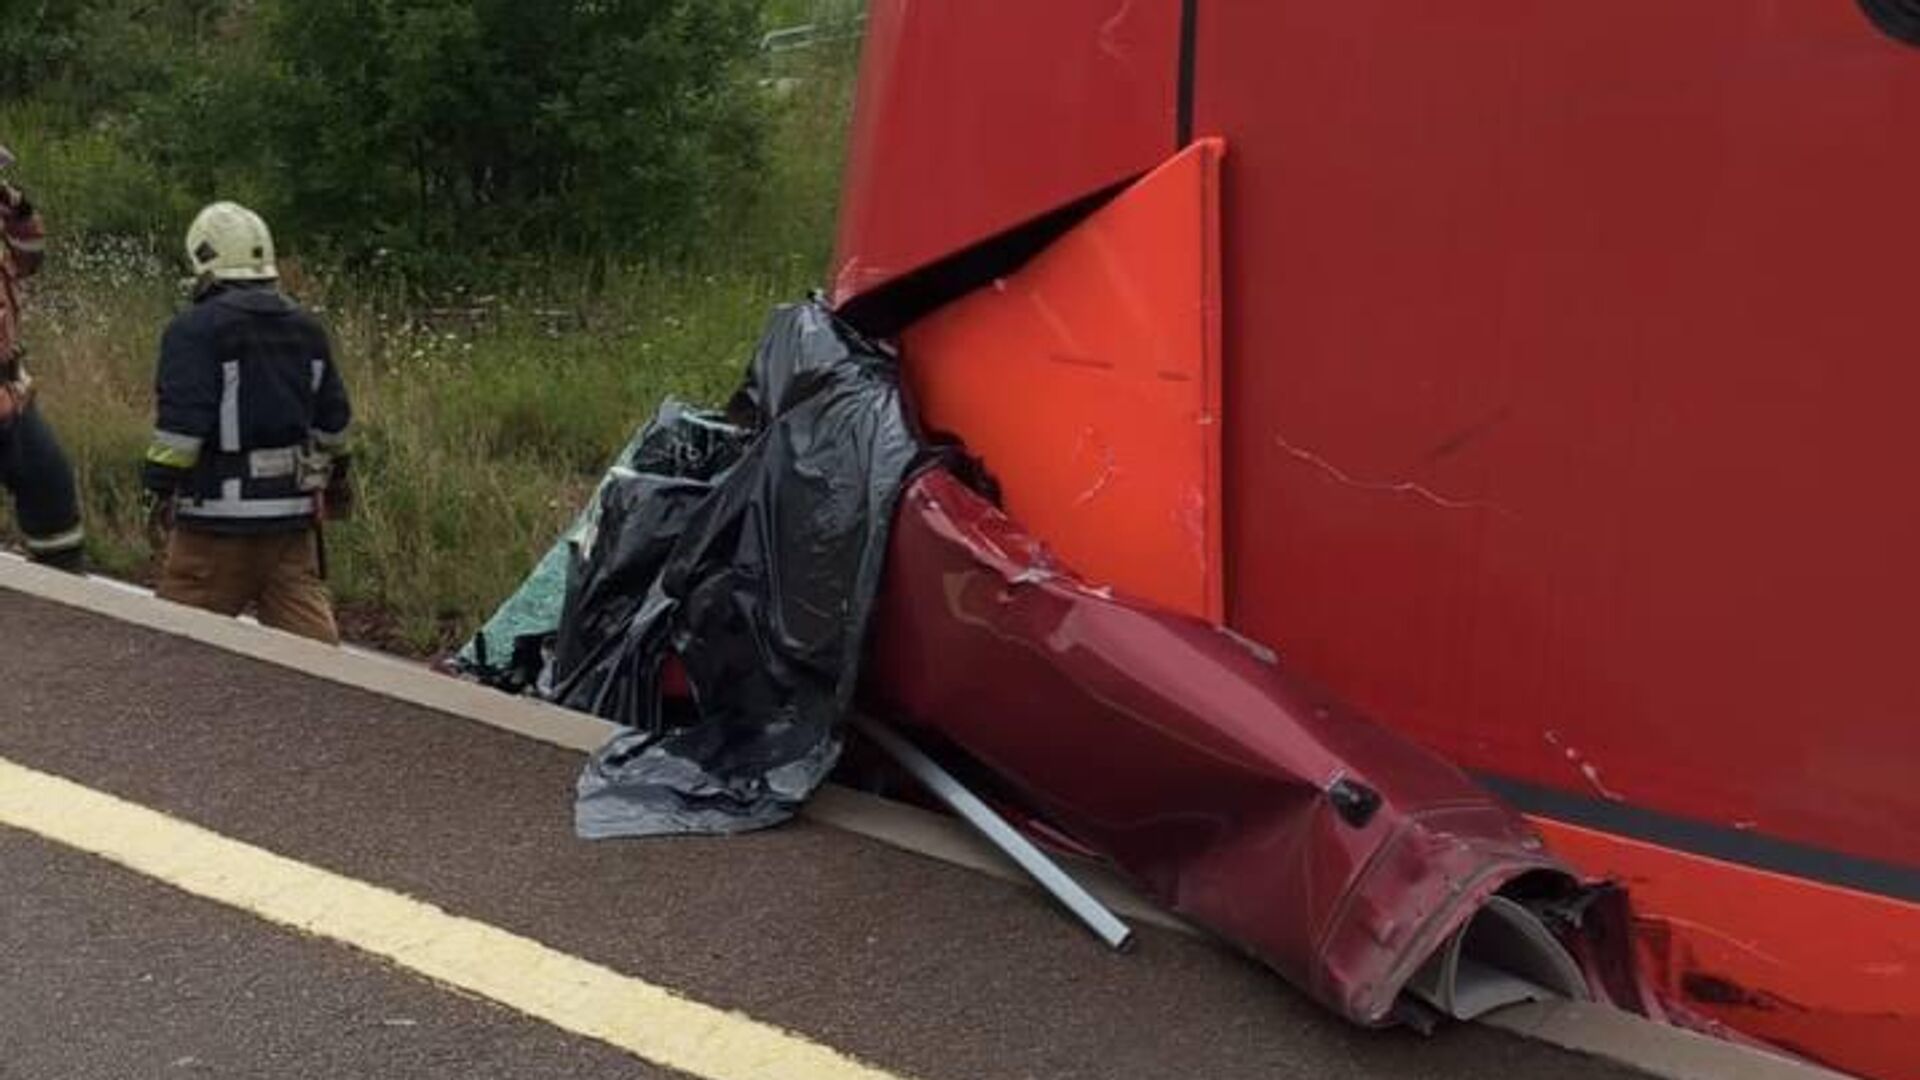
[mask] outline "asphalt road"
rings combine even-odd
[[[1111,955],[1029,890],[812,823],[737,838],[581,843],[569,831],[575,755],[490,729],[39,600],[0,590],[0,756],[333,872],[382,886],[813,1039],[885,1069],[927,1080],[1060,1077],[1348,1078],[1574,1080],[1635,1076],[1629,1071],[1479,1027],[1459,1026],[1434,1037],[1357,1030],[1335,1020],[1263,969],[1207,942],[1148,928],[1134,953]],[[75,851],[0,827],[0,1077],[671,1076],[608,1046],[434,984],[341,945],[300,936]]]
[[[367,960],[344,946],[328,946],[35,838],[0,830],[0,867],[5,876],[5,917],[0,924],[0,1079],[273,1077],[288,1080],[337,1077],[484,1078],[559,1076],[586,1078],[667,1077],[609,1046],[568,1036],[549,1026]]]

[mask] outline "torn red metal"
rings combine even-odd
[[[997,483],[999,503],[1083,574],[1166,608],[1224,622],[1222,534],[1219,175],[1227,149],[1221,140],[1203,140],[1176,154],[1056,239],[1017,270],[930,313],[902,330],[903,376],[920,420],[930,430],[955,433]]]
[[[1159,902],[1249,950],[1327,1006],[1364,1025],[1390,1022],[1410,979],[1490,898],[1505,893],[1548,917],[1566,916],[1570,947],[1595,995],[1636,1004],[1625,937],[1588,920],[1586,933],[1573,930],[1582,890],[1522,818],[1445,761],[1321,694],[1261,647],[1205,622],[1124,599],[1073,576],[1036,539],[950,473],[935,468],[910,485],[896,520],[866,680],[871,707],[889,717],[934,730],[1007,783],[1035,812],[1112,861]]]

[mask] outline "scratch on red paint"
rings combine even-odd
[[[1615,802],[1625,802],[1624,797],[1606,785],[1597,766],[1584,758],[1577,749],[1563,744],[1556,731],[1549,730],[1544,733],[1546,741],[1551,745],[1560,750],[1567,761],[1571,763],[1600,797]]]
[[[1355,478],[1320,455],[1292,443],[1276,433],[1274,442],[1290,455],[1317,468],[1340,484],[1363,491],[1412,496],[1440,508],[1452,510],[1486,510],[1509,517],[1516,517],[1511,510],[1496,503],[1459,499],[1443,495],[1413,481],[1366,481]]]
[[[1101,470],[1094,482],[1075,499],[1075,506],[1084,506],[1100,494],[1121,471],[1112,445],[1100,439]],[[1075,455],[1079,457],[1088,447],[1089,443],[1098,439],[1097,433],[1090,427],[1084,431]]]

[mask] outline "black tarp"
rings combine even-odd
[[[564,608],[540,691],[557,702],[614,720],[629,729],[593,755],[578,782],[575,829],[584,837],[736,832],[773,825],[790,817],[836,764],[897,496],[921,446],[903,407],[893,356],[844,327],[818,301],[777,309],[726,416],[664,408],[601,490],[595,533],[575,545]],[[691,701],[670,700],[662,688],[669,658],[676,658],[691,687]]]

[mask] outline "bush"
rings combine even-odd
[[[79,18],[83,5],[72,0],[9,0],[0,18],[0,96],[17,97],[29,92],[57,72],[78,52],[80,47]]]
[[[753,0],[652,0],[646,3],[563,2],[544,5],[535,19],[515,0],[282,0],[269,19],[272,78],[253,76],[240,95],[257,103],[283,216],[305,232],[332,234],[348,259],[364,259],[379,249],[483,254],[661,254],[713,218],[754,164],[759,140],[758,114],[741,73],[759,27]]]
[[[193,211],[179,189],[157,173],[128,148],[126,139],[111,130],[84,129],[33,142],[23,151],[19,182],[31,192],[54,228],[65,234],[137,237],[170,236],[184,229],[185,217]]]

